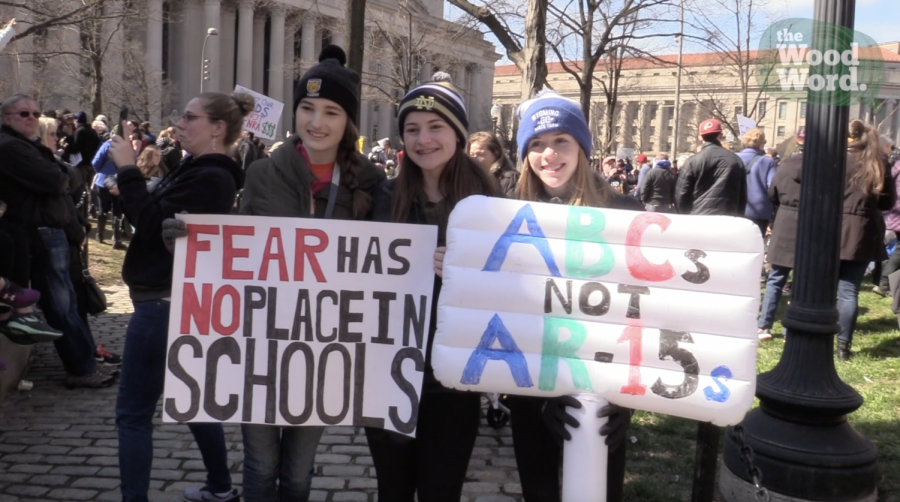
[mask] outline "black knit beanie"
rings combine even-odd
[[[352,122],[356,123],[360,102],[360,76],[351,69],[344,67],[346,63],[346,55],[341,47],[334,45],[328,45],[322,49],[319,58],[319,63],[308,70],[299,81],[294,92],[295,99],[293,104],[295,110],[302,99],[306,97],[327,99],[336,103],[344,109]]]

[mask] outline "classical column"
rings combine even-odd
[[[208,28],[215,28],[220,34],[216,36],[209,36],[206,45],[205,57],[209,62],[209,71],[208,80],[204,83],[203,90],[209,92],[216,92],[220,90],[220,79],[222,62],[219,49],[220,45],[221,27],[221,0],[205,0],[204,4],[205,24],[202,31],[204,34]]]
[[[293,108],[294,90],[294,82],[297,77],[295,63],[296,58],[295,49],[295,39],[299,26],[299,21],[296,17],[292,15],[285,27],[286,35],[284,42],[284,83],[283,91],[285,108],[282,117],[282,130],[294,132],[295,127],[294,122],[294,112]]]
[[[237,65],[235,80],[237,84],[251,89],[253,82],[252,78],[253,66],[253,32],[254,28],[253,23],[255,0],[239,0],[238,21],[238,32]]]
[[[361,99],[359,119],[358,128],[361,136],[365,136],[367,141],[366,148],[371,148],[371,144],[372,140],[371,136],[370,119],[369,109],[371,104],[369,99]],[[362,79],[364,83],[369,79],[365,74],[369,71],[370,59],[366,54],[363,59],[362,73],[363,71]],[[362,85],[363,97],[366,91],[366,86]]]
[[[315,50],[316,30],[316,16],[312,11],[306,11],[302,20],[301,33],[301,58],[303,65],[303,71],[309,68],[317,59]]]
[[[391,138],[391,124],[393,117],[392,104],[388,102],[379,102],[378,123],[378,137],[373,139],[376,141],[385,138]]]
[[[286,9],[283,4],[275,4],[270,11],[271,20],[270,43],[270,53],[269,58],[270,62],[268,86],[268,96],[278,101],[286,102],[284,94],[284,64],[285,32],[285,13]],[[279,124],[276,133],[276,138],[281,138],[283,130]]]
[[[257,12],[254,18],[253,25],[253,35],[252,70],[253,74],[252,79],[252,87],[255,91],[265,94],[264,83],[265,61],[265,30],[266,14],[263,12]]]
[[[656,134],[655,143],[658,151],[666,151],[667,149],[665,144],[666,110],[665,101],[657,101],[657,112],[655,124],[656,130]]]
[[[345,46],[345,32],[341,29],[335,28],[331,34],[331,43],[339,46],[346,50],[349,50]]]
[[[235,82],[235,48],[236,34],[235,23],[237,18],[234,6],[229,4],[222,5],[221,19],[222,18],[220,33],[220,55],[219,59],[221,66],[221,71],[219,75],[220,81],[220,90],[224,92],[233,90]]]
[[[148,0],[146,40],[146,65],[148,93],[148,99],[151,111],[150,120],[154,127],[160,127],[162,118],[162,93],[163,31],[163,0]]]

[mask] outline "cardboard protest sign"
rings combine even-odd
[[[740,133],[742,135],[748,131],[757,127],[757,122],[751,118],[741,115],[737,115],[737,119]]]
[[[619,147],[616,151],[616,159],[624,159],[633,160],[635,156],[634,149],[632,148]]]
[[[346,425],[380,427],[408,434],[415,432],[433,285],[433,254],[437,237],[437,227],[333,220],[237,216],[177,215],[188,223],[189,237],[178,240],[175,251],[163,417],[165,421],[192,422],[235,422],[282,425]]]
[[[683,216],[471,197],[457,204],[450,218],[436,335],[431,358],[436,377],[446,386],[457,389],[548,397],[570,394],[594,394],[622,406],[712,422],[718,425],[738,423],[752,404],[756,378],[756,320],[759,302],[758,277],[764,253],[758,228],[747,219],[717,216]]]
[[[250,113],[245,119],[243,125],[243,130],[254,133],[258,137],[268,139],[275,139],[277,128],[283,112],[284,104],[269,97],[239,85],[236,85],[234,92],[241,92],[246,93],[254,97],[255,101],[255,111]]]

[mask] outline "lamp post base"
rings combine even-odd
[[[740,478],[729,470],[728,468],[720,469],[719,484],[719,491],[724,502],[757,502],[762,499],[756,498],[756,489],[752,484]],[[798,498],[779,494],[769,491],[770,497],[768,502],[818,502],[803,498]],[[848,502],[877,502],[877,493],[872,494],[861,498],[846,501]]]
[[[847,421],[844,415],[830,420],[823,417],[817,422],[800,423],[788,421],[758,407],[747,415],[742,424],[746,443],[753,451],[753,462],[761,473],[762,483],[773,496],[772,501],[874,502],[877,482],[877,450],[873,443],[858,433]],[[747,474],[748,468],[741,454],[741,446],[733,428],[727,428],[723,458],[725,466],[719,483],[726,501],[732,502],[755,501],[755,490]]]

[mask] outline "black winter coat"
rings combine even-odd
[[[643,183],[640,188],[640,196],[641,202],[645,205],[655,205],[661,210],[666,210],[672,207],[675,202],[675,194],[676,176],[669,169],[662,167],[653,167],[645,176]]]
[[[782,161],[777,170],[772,183],[768,189],[768,196],[773,205],[775,216],[772,225],[772,234],[767,253],[767,260],[770,264],[794,269],[794,261],[800,197],[800,188],[803,157],[802,153],[797,153]]]
[[[244,174],[240,168],[229,156],[221,154],[210,154],[185,159],[149,192],[143,174],[135,165],[118,168],[118,179],[119,197],[125,214],[136,230],[125,257],[122,274],[134,301],[156,300],[170,296],[174,257],[166,248],[162,236],[162,221],[184,211],[191,214],[230,214],[237,191],[243,186]]]
[[[746,174],[741,160],[737,155],[723,148],[717,143],[706,142],[698,154],[692,156],[678,172],[675,195],[677,209],[680,214],[728,215],[743,217],[747,200],[747,189]]]
[[[884,162],[883,192],[878,194],[866,194],[851,180],[859,169],[859,153],[851,151],[847,156],[841,239],[841,260],[855,261],[859,262],[884,261],[887,257],[884,241],[884,235],[886,228],[882,211],[886,211],[892,208],[896,199],[895,185],[890,173],[890,167]]]
[[[66,155],[81,154],[81,161],[75,166],[90,165],[102,143],[98,134],[88,124],[80,124],[75,132],[73,142],[67,145],[65,152]]]
[[[2,125],[0,132],[0,199],[8,205],[4,218],[26,229],[40,227],[65,228],[74,217],[74,206],[69,195],[69,177],[65,166],[57,162],[53,152],[38,142],[29,140],[8,126]]]

